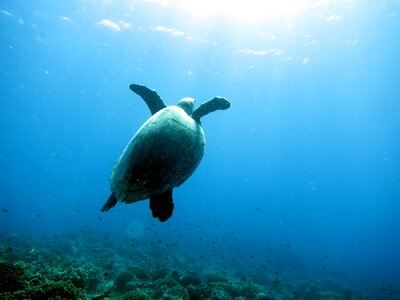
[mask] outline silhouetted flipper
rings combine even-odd
[[[102,213],[103,212],[107,211],[116,205],[118,201],[114,194],[115,193],[112,193],[105,204],[103,206],[101,209]]]
[[[174,207],[172,195],[172,190],[167,191],[161,194],[154,195],[150,197],[150,208],[152,212],[152,217],[157,218],[162,222],[163,222],[170,218],[172,215]]]
[[[166,107],[165,103],[163,101],[156,91],[150,89],[143,85],[136,84],[132,84],[128,86],[132,91],[139,95],[145,102],[149,108],[152,114],[154,114],[160,110]]]
[[[193,112],[191,116],[197,123],[201,124],[200,118],[214,111],[219,110],[224,110],[229,108],[230,106],[230,102],[224,98],[220,97],[216,97],[202,104]]]

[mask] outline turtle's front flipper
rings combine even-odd
[[[200,118],[214,111],[219,110],[224,110],[229,108],[230,106],[230,102],[224,98],[220,97],[216,97],[202,104],[193,112],[191,116],[196,122],[201,123]]]
[[[154,114],[160,110],[166,107],[165,103],[163,101],[157,93],[156,91],[150,89],[143,85],[133,84],[129,85],[129,87],[132,91],[139,95],[145,102],[149,108],[152,114]]]
[[[103,212],[107,211],[116,205],[118,201],[114,194],[115,193],[112,193],[107,201],[101,209],[102,213]]]
[[[157,218],[162,222],[163,222],[170,218],[172,215],[174,207],[172,195],[172,190],[167,191],[161,194],[154,195],[150,197],[150,208],[152,212],[152,217]]]

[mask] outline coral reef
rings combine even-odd
[[[86,240],[82,239],[77,242],[71,237],[59,237],[50,241],[42,239],[29,243],[25,239],[5,238],[0,236],[0,299],[87,299],[98,300],[102,299],[147,300],[153,299],[166,300],[240,300],[317,299],[353,299],[361,295],[333,281],[304,280],[300,282],[294,282],[282,277],[275,271],[260,284],[242,272],[233,271],[227,272],[225,268],[206,268],[194,260],[187,259],[183,256],[170,257],[158,251],[142,251],[134,247],[134,256],[132,256],[132,248],[119,246],[117,254],[111,246],[113,242],[104,237],[91,237]],[[387,295],[397,295],[397,289],[387,285],[384,291]]]
[[[68,272],[66,277],[56,276],[27,263],[19,262],[14,263],[5,261],[0,261],[0,299],[76,299],[84,297],[83,287],[75,286],[68,277],[74,272]]]
[[[113,280],[104,278],[105,273],[89,264],[84,264],[78,267],[70,263],[63,266],[40,262],[37,266],[33,263],[15,262],[0,260],[0,299],[84,299],[91,295],[91,299],[99,299],[118,298],[125,300],[148,300],[152,299],[171,300],[198,300],[202,299],[221,300],[270,300],[279,298],[266,293],[262,288],[251,281],[242,279],[232,280],[220,274],[210,273],[202,279],[201,274],[193,271],[179,272],[178,270],[158,267],[154,269],[141,266],[128,266],[115,276]],[[345,299],[344,295],[337,291],[327,290],[323,284],[316,281],[299,283],[292,292],[291,297],[297,299]],[[101,292],[99,296],[92,293]]]
[[[10,262],[4,261],[0,261],[0,293],[9,292],[14,292],[23,288],[24,286],[25,276],[24,267],[22,263],[16,263],[14,264]]]

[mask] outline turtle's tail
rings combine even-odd
[[[116,205],[118,201],[114,194],[115,193],[112,193],[105,204],[103,206],[101,209],[102,212],[105,212],[109,210]]]

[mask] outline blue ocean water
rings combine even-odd
[[[207,1],[209,6],[189,7],[181,1],[88,1],[14,1],[2,0],[0,4],[0,123],[0,232],[3,236],[18,235],[27,237],[71,234],[77,238],[86,233],[111,236],[119,240],[162,241],[170,244],[163,251],[170,255],[187,253],[206,267],[220,265],[250,277],[262,285],[272,273],[288,281],[328,277],[353,289],[379,294],[382,299],[399,299],[400,270],[400,1],[374,1],[302,1],[300,8],[287,0],[275,16],[273,2],[248,2],[247,6],[265,4],[258,8],[234,12],[233,4],[216,9]],[[132,83],[140,83],[156,90],[168,105],[174,105],[183,97],[194,97],[199,104],[219,95],[227,98],[232,104],[230,109],[205,116],[202,122],[207,141],[204,158],[190,179],[174,191],[175,210],[171,219],[164,223],[152,219],[147,200],[128,205],[120,204],[105,214],[99,211],[110,194],[109,177],[113,165],[134,133],[151,116],[145,103],[127,87]],[[259,270],[268,261],[272,261],[266,275]],[[228,262],[223,266],[217,262],[222,259]]]

